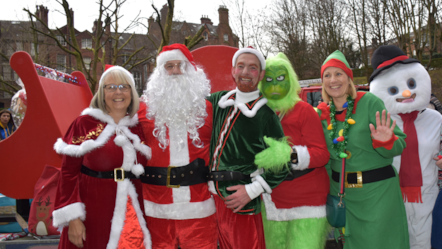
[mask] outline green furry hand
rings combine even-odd
[[[273,172],[278,172],[288,165],[287,164],[290,160],[291,148],[287,141],[287,138],[284,138],[279,141],[268,137],[264,136],[264,141],[269,147],[259,153],[255,156],[255,160],[254,162],[259,168],[263,168],[267,170],[271,170]]]

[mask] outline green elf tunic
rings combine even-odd
[[[211,143],[211,169],[215,171],[237,171],[247,175],[257,171],[257,165],[254,165],[255,155],[267,148],[264,138],[266,136],[275,139],[281,139],[285,137],[279,120],[274,111],[266,105],[267,101],[261,94],[258,98],[244,104],[238,104],[234,101],[237,97],[236,90],[228,92],[224,91],[213,93],[208,99],[213,104],[213,129]],[[216,193],[223,199],[236,191],[227,191],[225,188],[236,185],[245,185],[251,183],[251,179],[235,181],[216,181],[215,178],[214,185]],[[278,184],[284,180],[288,173],[287,169],[275,174],[270,171],[265,171],[261,175],[270,188],[275,188]],[[261,210],[261,198],[258,197],[250,201],[238,214],[258,214]],[[217,150],[220,140],[222,139],[222,146]],[[233,109],[237,109],[236,114],[232,115]],[[224,131],[222,138],[220,134]]]
[[[384,180],[363,184],[362,188],[345,188],[346,218],[345,227],[339,230],[344,234],[345,243],[343,248],[358,249],[380,249],[384,248],[393,249],[402,249],[409,248],[408,230],[405,210],[400,189],[398,174],[395,170],[395,176]],[[369,124],[376,125],[376,112],[382,113],[385,108],[383,102],[371,93],[358,92],[351,118],[357,122],[348,129],[348,143],[346,149],[351,157],[346,160],[346,172],[366,171],[381,168],[392,164],[394,156],[401,154],[406,145],[404,141],[406,135],[396,126],[394,130],[395,137],[386,142],[372,140]],[[327,128],[330,122],[329,110],[324,103],[317,107],[321,114],[321,120],[327,144],[330,154],[330,160],[328,166],[332,171],[341,172],[342,166],[342,159],[338,157],[336,152],[332,147],[332,140],[329,135],[330,131]],[[336,196],[340,190],[339,183],[330,178],[330,194]],[[345,121],[346,109],[342,114],[336,115],[337,132],[343,129],[343,121]]]

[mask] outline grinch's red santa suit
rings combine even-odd
[[[152,158],[148,161],[144,177],[142,177],[145,212],[147,219],[147,226],[152,229],[152,240],[154,248],[187,248],[217,248],[217,231],[214,201],[208,189],[207,180],[209,157],[209,150],[212,127],[212,105],[204,98],[210,94],[210,83],[202,69],[197,67],[189,50],[183,44],[174,44],[169,46],[165,46],[157,58],[157,66],[148,82],[139,115],[147,142],[152,149]]]
[[[430,245],[432,218],[432,212],[438,192],[437,181],[437,170],[436,161],[432,159],[439,151],[442,117],[439,112],[426,108],[430,100],[431,88],[431,80],[427,71],[417,60],[407,57],[398,47],[390,45],[382,46],[375,51],[372,60],[372,64],[375,70],[370,78],[370,91],[383,100],[391,117],[407,136],[405,140],[407,145],[402,154],[394,158],[393,164],[399,173],[401,188],[407,214],[410,243],[410,247],[416,249],[431,249]]]

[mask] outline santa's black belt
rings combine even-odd
[[[314,169],[297,170],[291,169],[290,173],[287,176],[284,180],[285,181],[290,181],[307,174],[313,171]]]
[[[83,165],[82,165],[81,169],[81,173],[85,174],[86,175],[98,178],[109,179],[114,179],[114,181],[119,182],[117,181],[122,181],[125,179],[135,179],[137,178],[133,173],[129,171],[125,171],[121,168],[116,168],[112,171],[106,171],[102,172],[93,170]]]
[[[173,188],[177,188],[181,186],[187,186],[194,185],[202,183],[207,182],[207,178],[209,171],[203,159],[198,158],[192,162],[187,165],[178,167],[173,166],[165,167],[153,167],[149,166],[144,168],[145,170],[145,174],[140,176],[141,182],[148,184],[165,186]]]
[[[362,188],[363,184],[375,182],[387,179],[395,176],[395,172],[392,166],[389,165],[384,167],[376,169],[365,171],[349,172],[345,172],[345,188]],[[340,173],[332,170],[332,178],[335,182],[339,182]]]
[[[209,175],[209,179],[207,180],[222,181],[232,181],[247,180],[251,178],[250,175],[247,175],[237,171],[211,171]]]

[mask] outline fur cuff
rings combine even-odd
[[[309,152],[306,146],[305,146],[296,145],[291,147],[296,150],[298,158],[298,162],[295,164],[292,163],[292,168],[295,170],[302,170],[307,169],[310,163],[310,157]]]
[[[325,205],[315,206],[302,206],[284,209],[278,209],[272,199],[270,194],[264,194],[262,195],[266,210],[267,220],[280,221],[287,221],[300,219],[313,218],[322,218],[326,217],[326,209]]]
[[[70,221],[79,218],[83,221],[85,220],[86,216],[85,206],[83,203],[77,202],[58,209],[53,211],[52,215],[53,217],[53,226],[58,228],[68,226]]]
[[[254,181],[254,182],[247,184],[245,186],[246,191],[251,200],[255,199],[257,197],[263,193],[264,191],[263,187],[261,185],[258,181]]]

